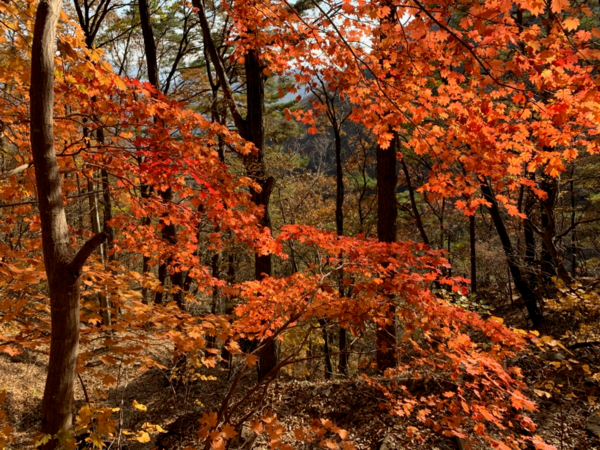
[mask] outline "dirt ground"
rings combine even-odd
[[[142,371],[117,364],[107,367],[100,356],[88,360],[86,369],[77,382],[75,396],[77,410],[90,400],[92,405],[121,408],[112,415],[119,431],[106,446],[112,449],[178,449],[197,448],[198,421],[206,411],[217,410],[229,389],[242,362],[232,368],[220,367],[195,371],[196,379],[183,383],[170,368],[169,351],[165,348],[162,363],[167,368]],[[360,449],[417,449],[447,450],[469,448],[464,444],[422,428],[417,437],[408,431],[408,427],[420,425],[414,420],[390,415],[381,408],[381,393],[360,379],[337,379],[326,381],[294,381],[282,376],[265,393],[251,399],[236,413],[238,418],[249,412],[257,414],[274,413],[287,430],[282,439],[290,435],[292,429],[309,425],[316,418],[327,420],[348,431],[350,440]],[[600,449],[600,440],[589,428],[590,419],[599,411],[600,393],[600,351],[599,345],[586,345],[575,348],[541,347],[519,356],[513,363],[522,368],[531,389],[529,395],[538,403],[538,411],[531,416],[538,426],[538,434],[559,450],[573,450]],[[7,393],[3,408],[7,413],[7,421],[15,430],[14,450],[31,448],[31,438],[38,431],[40,407],[44,386],[47,357],[43,350],[26,352],[15,356],[0,354],[0,389],[6,389]],[[228,448],[235,449],[259,449],[268,448],[264,439],[244,426]],[[255,372],[249,371],[239,381],[240,393],[254,386]],[[139,442],[133,439],[140,430],[148,430],[150,442]],[[107,373],[113,376],[116,384],[108,388],[102,382]],[[305,444],[302,448],[322,448],[315,444]],[[490,448],[482,444],[471,447],[475,449]],[[164,432],[159,432],[151,425],[159,425]],[[232,396],[232,403],[242,397]]]

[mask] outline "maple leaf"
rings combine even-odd
[[[259,434],[264,430],[264,426],[262,422],[260,420],[250,421],[250,428],[254,433],[258,435]]]
[[[531,411],[536,409],[534,403],[526,399],[522,393],[518,391],[514,391],[511,395],[511,401],[512,405],[515,409],[519,410],[523,409]]]
[[[562,13],[563,9],[570,7],[569,6],[569,0],[552,0],[551,5],[551,10],[556,14]]]
[[[205,424],[209,427],[212,428],[216,426],[217,425],[218,417],[216,412],[212,411],[211,412],[207,412],[203,413],[203,416],[199,420],[200,423]]]
[[[245,356],[248,367],[252,367],[258,360],[258,356],[256,355],[250,354],[246,354]]]
[[[353,12],[354,8],[355,7],[351,4],[351,0],[343,0],[342,7],[343,11],[349,14]]]
[[[218,450],[224,450],[226,447],[226,443],[223,437],[219,436],[217,437],[212,439],[211,445],[211,449]]]
[[[111,386],[116,384],[117,380],[114,376],[107,374],[102,378],[102,383],[107,386]]]
[[[233,426],[229,424],[227,424],[223,426],[221,430],[225,439],[231,439],[234,437],[238,434]]]
[[[579,18],[575,17],[567,17],[562,23],[565,30],[569,31],[573,31],[577,29],[579,27],[580,23]]]
[[[474,430],[477,434],[481,436],[485,435],[485,425],[481,423],[477,423],[474,427]]]

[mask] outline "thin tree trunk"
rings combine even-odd
[[[87,180],[88,197],[90,212],[90,221],[93,234],[95,235],[100,233],[100,219],[98,203],[98,196],[94,182],[90,179]],[[109,327],[111,323],[111,319],[109,307],[109,300],[107,294],[102,294],[98,294],[99,303],[101,308],[102,324]],[[104,244],[99,247],[101,259],[103,266],[106,265],[106,249]]]
[[[377,235],[380,242],[392,243],[396,242],[397,228],[396,222],[397,218],[397,202],[396,193],[398,178],[397,163],[398,136],[395,132],[388,149],[384,149],[379,144],[376,151],[377,155]],[[396,367],[397,363],[396,350],[396,314],[395,301],[394,297],[388,297],[385,325],[377,325],[376,334],[376,359],[378,371],[382,373],[387,369]],[[397,8],[391,2],[387,2],[389,9],[387,16],[381,20],[382,24],[392,24],[396,19]],[[381,34],[380,40],[385,39],[385,35]]]
[[[264,94],[263,73],[258,49],[252,49],[247,52],[244,57],[247,97],[247,112],[245,120],[241,115],[236,105],[231,87],[220,56],[212,39],[210,26],[207,20],[203,2],[199,0],[192,0],[192,4],[197,10],[203,36],[205,48],[213,64],[215,71],[223,92],[225,103],[229,109],[240,134],[242,138],[254,144],[258,151],[256,155],[248,155],[244,157],[244,164],[247,175],[260,185],[260,191],[251,189],[251,199],[256,205],[264,207],[260,225],[266,228],[271,228],[271,222],[269,212],[269,202],[274,181],[273,177],[267,177],[264,159]],[[265,347],[259,356],[258,373],[259,381],[265,378],[277,365],[277,357],[276,344],[273,342]],[[272,259],[270,254],[262,255],[255,253],[255,278],[259,280],[266,276],[272,276]]]
[[[574,168],[572,171],[570,183],[571,210],[571,225],[572,232],[570,249],[571,257],[571,276],[575,279],[577,272],[577,253],[576,238],[575,215],[575,197],[573,175],[574,177]]]
[[[140,16],[140,20],[144,45],[149,82],[158,90],[160,90],[159,85],[158,63],[156,45],[151,24],[149,6],[148,0],[138,0],[138,4]]]
[[[233,253],[229,253],[228,258],[227,274],[226,275],[227,285],[232,286],[235,282],[235,256]],[[221,357],[223,361],[227,361],[231,366],[232,355],[230,351],[226,347],[224,344],[221,351]],[[225,314],[229,316],[233,313],[233,309],[232,305],[228,304],[225,309]]]
[[[470,254],[470,267],[471,289],[471,293],[477,293],[477,268],[476,261],[477,263],[476,254],[476,226],[475,214],[469,216],[469,232]]]
[[[343,175],[341,136],[341,131],[336,121],[333,127],[334,133],[335,156],[336,164],[336,231],[338,236],[344,235],[344,216],[343,209],[345,189]],[[338,370],[343,376],[348,376],[348,365],[349,355],[346,350],[347,344],[347,332],[346,328],[340,326],[339,333],[338,347],[340,352],[338,362]],[[339,289],[340,295],[343,295],[342,278],[343,280],[343,272],[341,269],[338,277],[340,278]],[[326,349],[326,366],[330,367],[331,363],[328,349]]]
[[[542,233],[542,273],[548,284],[553,276],[558,276],[564,283],[571,284],[573,281],[570,275],[564,265],[560,254],[555,244],[554,239],[556,232],[556,224],[554,211],[559,193],[559,179],[550,179],[544,174],[542,182],[542,188],[547,193],[547,197],[541,201]]]
[[[403,158],[400,161],[405,176],[406,184],[408,189],[411,206],[412,211],[415,218],[416,224],[424,244],[429,245],[429,239],[423,224],[420,212],[417,205],[411,180],[408,168]]]
[[[527,279],[522,272],[517,260],[517,256],[514,251],[508,232],[505,226],[496,200],[490,188],[484,181],[481,185],[483,196],[490,205],[488,208],[506,256],[508,265],[516,288],[525,304],[534,327],[538,327],[542,320],[542,315],[538,307],[535,293]]]
[[[330,350],[329,341],[329,334],[327,330],[327,319],[319,319],[319,323],[324,341],[323,350],[325,354],[325,379],[330,380],[333,374],[333,367],[331,359],[329,354]]]
[[[377,188],[378,202],[377,207],[378,213],[377,228],[378,238],[380,242],[392,243],[396,241],[397,228],[396,224],[397,214],[397,203],[396,192],[398,176],[397,171],[397,136],[395,136],[387,149],[377,146]],[[383,372],[387,369],[395,367],[397,362],[395,353],[396,341],[396,327],[394,299],[390,298],[388,303],[387,320],[385,325],[378,327],[376,334],[376,359],[379,372]]]
[[[79,340],[79,275],[84,263],[97,246],[106,238],[104,234],[97,235],[85,244],[74,257],[71,250],[69,233],[64,206],[54,143],[53,117],[54,95],[54,63],[56,31],[62,0],[41,0],[36,15],[32,48],[30,99],[31,120],[30,124],[31,146],[36,180],[42,235],[42,246],[49,290],[51,313],[51,336],[49,365],[42,405],[42,433],[53,436],[61,430],[68,430],[72,425],[73,392]],[[55,449],[59,444],[56,439],[51,439],[43,446],[44,450]]]
[[[150,14],[148,0],[138,0],[140,16],[148,74],[148,81],[160,92],[161,90],[159,75],[157,50],[150,18]],[[170,275],[169,271],[174,269],[170,267],[173,260],[171,256],[167,256],[165,260],[159,265],[158,274],[158,278],[161,288],[156,292],[154,302],[157,304],[162,304],[164,299],[164,292],[166,285],[166,279]],[[175,225],[171,223],[166,224],[162,222],[161,238],[172,246],[176,245],[177,241],[177,235]],[[178,288],[178,293],[183,292],[184,274],[179,271],[171,274],[171,283]],[[161,199],[166,205],[173,201],[173,193],[171,187],[165,190],[160,192]],[[184,296],[175,294],[174,298],[181,309],[184,309]]]

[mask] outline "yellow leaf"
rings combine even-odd
[[[143,431],[140,431],[133,439],[141,443],[145,443],[150,442],[151,439],[149,434],[147,432]]]
[[[551,394],[545,391],[537,389],[534,389],[535,394],[541,397],[544,397],[551,398]]]
[[[133,404],[134,408],[140,411],[144,411],[143,412],[147,411],[147,407],[145,405],[141,404],[140,404],[135,400],[134,399]]]

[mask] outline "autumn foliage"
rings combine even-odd
[[[176,95],[164,95],[146,82],[118,75],[100,50],[89,49],[77,24],[65,13],[60,21],[56,59],[55,141],[66,208],[77,208],[83,196],[103,195],[110,200],[106,257],[91,256],[82,275],[81,345],[77,373],[84,373],[96,355],[85,347],[99,341],[106,350],[96,375],[108,388],[118,381],[108,370],[118,362],[142,370],[163,365],[153,356],[153,347],[166,344],[174,362],[211,369],[225,360],[222,348],[234,359],[247,362],[238,377],[254,369],[261,352],[271,341],[281,344],[278,366],[259,386],[268,385],[283,368],[311,358],[302,348],[322,323],[347,330],[351,340],[364,339],[396,317],[399,341],[389,351],[398,356],[398,366],[378,375],[368,366],[361,374],[384,398],[381,408],[396,416],[416,419],[420,427],[491,448],[551,448],[538,435],[529,414],[536,409],[514,360],[538,335],[506,327],[500,318],[486,318],[453,304],[453,295],[468,290],[466,278],[447,276],[450,266],[443,251],[410,241],[384,243],[362,236],[343,236],[308,225],[287,225],[276,231],[261,227],[262,208],[251,203],[251,190],[260,190],[255,181],[220,156],[224,147],[243,158],[257,149],[224,123],[212,120]],[[591,12],[587,5],[563,0],[424,2],[357,1],[314,2],[310,16],[285,1],[232,1],[220,5],[233,24],[225,40],[234,49],[228,59],[240,62],[248,49],[259,49],[265,75],[291,76],[296,84],[286,90],[299,95],[319,77],[353,107],[349,119],[367,128],[381,148],[389,147],[395,135],[402,136],[401,151],[427,156],[432,162],[428,180],[419,189],[430,198],[453,198],[457,208],[470,215],[487,202],[479,188],[486,178],[497,192],[516,191],[525,185],[541,198],[547,195],[530,175],[537,171],[556,178],[579,155],[597,153],[600,113],[597,72],[599,30],[585,23]],[[0,2],[0,138],[3,152],[10,156],[10,168],[0,175],[0,351],[12,356],[28,349],[48,350],[50,320],[36,196],[29,139],[29,79],[32,30],[37,1]],[[304,429],[286,430],[273,414],[254,413],[240,418],[232,393],[218,410],[199,414],[198,444],[208,448],[227,448],[246,422],[274,448],[296,448],[301,441],[341,449],[353,448],[348,432],[323,419]],[[237,281],[215,275],[206,256],[234,249],[276,256],[282,265],[294,260],[294,269],[258,280]],[[92,405],[79,410],[74,430],[66,430],[58,439],[70,449],[78,439],[100,447],[116,432],[113,409]],[[308,126],[311,134],[325,108],[315,102],[311,108],[286,111],[287,118]],[[140,268],[142,255],[152,269],[166,263],[169,276],[182,276],[182,285],[161,285],[154,273]],[[93,235],[87,220],[70,220],[73,249]],[[198,313],[200,300],[216,293],[223,296],[231,309]],[[510,194],[495,196],[511,215],[523,215]],[[129,438],[144,443],[160,429],[131,430]],[[12,429],[0,427],[0,449],[9,444]],[[164,239],[165,226],[175,226],[176,241]],[[165,292],[168,302],[154,303],[154,292]],[[49,436],[31,436],[42,444]],[[160,194],[171,189],[170,201]]]

